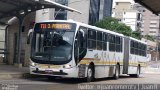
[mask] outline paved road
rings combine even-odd
[[[120,84],[130,87],[134,88],[129,90],[137,90],[137,87],[142,88],[144,89],[138,89],[141,90],[160,90],[160,75],[156,74],[144,74],[143,76],[142,74],[140,78],[135,78],[127,76],[121,76],[120,79],[116,80],[112,79],[113,78],[108,78],[98,79],[94,82],[88,83],[86,83],[84,79],[59,79],[53,80],[51,81],[45,78],[20,79],[4,80],[0,80],[0,84],[1,84],[0,90],[13,90],[14,87],[14,90],[91,90],[95,89],[104,90],[114,90],[111,88],[107,88],[110,87],[105,85],[110,85],[116,87],[114,86],[118,87],[119,86],[120,88]],[[119,90],[124,90],[122,86],[121,85],[121,89],[116,89]],[[153,84],[151,85],[143,86],[145,85],[143,84]],[[128,90],[130,89],[125,89]],[[98,85],[98,89],[97,87]],[[126,84],[128,85],[125,85]]]

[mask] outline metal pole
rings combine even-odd
[[[156,49],[156,63],[158,60],[158,37],[156,41],[157,42]]]
[[[22,31],[22,27],[23,23],[22,25],[23,19],[22,18],[18,18],[19,20],[19,27],[18,40],[18,48],[17,61],[18,66],[21,62],[20,63],[21,57],[21,43]]]
[[[7,25],[5,29],[5,52],[9,53],[8,52],[8,29],[9,25]],[[5,61],[4,61],[7,65],[8,63],[8,58],[7,54],[3,55],[5,56]]]
[[[158,13],[159,19],[159,27],[158,36],[156,40],[157,42],[157,47],[156,52],[157,50],[156,55],[156,60],[157,62],[159,57],[159,53],[158,49],[159,45],[158,41],[159,37],[160,25],[160,15]]]

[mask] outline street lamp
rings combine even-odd
[[[75,3],[84,1],[84,0],[77,0],[77,1],[74,1],[69,3],[65,3],[69,5],[70,4],[70,5]],[[55,20],[58,15],[62,11],[62,9],[59,9],[58,11],[57,10],[55,16],[54,17]],[[80,12],[80,14],[83,14]],[[86,1],[86,0],[85,0]]]

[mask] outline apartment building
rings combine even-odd
[[[133,31],[139,30],[137,29],[140,27],[137,26],[140,20],[139,16],[139,12],[132,7],[135,5],[130,2],[124,1],[118,1],[115,3],[115,7],[113,7],[113,11],[112,16],[113,17],[117,18],[120,22],[124,23],[128,26],[130,26]]]

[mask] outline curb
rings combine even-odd
[[[32,78],[37,77],[37,76],[29,74],[30,73],[1,73],[0,75],[0,79],[17,79],[28,78]]]
[[[160,74],[160,72],[143,72],[146,74]]]
[[[8,79],[21,78],[23,77],[23,74],[21,73],[1,73],[0,75],[0,79]]]

